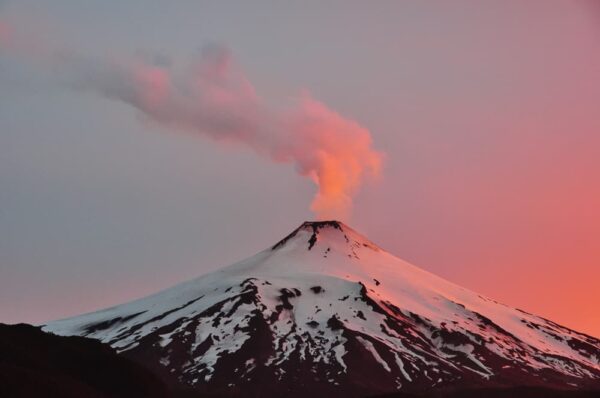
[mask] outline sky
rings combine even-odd
[[[589,334],[600,337],[600,77],[600,6],[594,1],[322,1],[106,2],[0,0],[0,322],[39,323],[123,303],[240,260],[272,245],[304,221],[335,214],[389,252],[467,288]],[[200,68],[202,80],[190,80],[186,71]],[[334,158],[328,163],[317,157],[324,149]],[[161,97],[164,80],[173,95]],[[329,198],[341,213],[331,212]],[[199,100],[204,114],[195,112]]]

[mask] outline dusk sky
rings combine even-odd
[[[464,287],[600,338],[600,3],[593,1],[303,1],[125,2],[0,0],[0,322],[39,323],[123,303],[242,259],[275,243],[305,220],[335,215],[393,254]],[[331,156],[326,163],[315,158],[325,147]],[[189,80],[188,68],[202,75]],[[204,114],[192,110],[200,100]]]

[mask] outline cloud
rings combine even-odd
[[[12,26],[6,21],[0,19],[0,49],[5,48],[10,48],[12,44],[12,40],[13,30]],[[0,5],[1,7],[1,2]]]
[[[177,68],[163,58],[139,57],[127,60],[86,57],[73,52],[37,52],[37,54],[53,54],[40,64],[51,64],[64,82],[80,90],[90,91],[109,99],[121,102],[135,108],[142,117],[168,131],[183,131],[208,138],[215,142],[245,146],[276,163],[293,164],[299,175],[312,179],[318,189],[311,206],[319,218],[349,218],[353,197],[365,179],[380,175],[382,154],[373,148],[370,132],[353,120],[344,117],[306,93],[285,109],[275,109],[266,105],[227,49],[219,46],[208,46],[196,57],[182,67]]]

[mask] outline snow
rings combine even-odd
[[[404,367],[404,365],[397,353],[394,353],[395,359],[398,367],[405,379],[411,382],[412,380],[408,373],[406,371]]]
[[[405,368],[406,361],[417,370],[419,364],[432,370],[445,366],[457,369],[452,352],[464,354],[474,365],[467,368],[485,378],[494,377],[494,371],[476,355],[476,350],[485,350],[531,369],[549,368],[574,377],[600,377],[599,342],[546,320],[509,307],[449,282],[391,255],[340,222],[339,228],[328,226],[318,229],[314,246],[308,251],[308,243],[314,233],[313,224],[304,224],[276,248],[269,248],[245,260],[139,300],[96,312],[53,322],[43,326],[44,330],[63,335],[85,335],[109,343],[119,351],[131,350],[143,338],[168,325],[177,326],[159,335],[159,346],[166,350],[173,340],[185,336],[193,340],[192,351],[209,338],[213,341],[202,356],[193,359],[185,372],[200,373],[207,382],[222,356],[238,351],[251,336],[244,329],[257,309],[267,321],[277,350],[264,364],[272,367],[282,364],[299,348],[303,359],[337,367],[342,372],[346,372],[347,340],[340,331],[327,326],[330,319],[337,318],[347,330],[357,333],[357,339],[387,372],[393,372],[371,341],[393,353],[400,375],[409,382],[413,381]],[[406,344],[406,337],[385,326],[385,318],[398,316],[409,317],[417,314],[426,324],[405,331],[423,344]],[[451,344],[433,336],[432,330],[444,329],[450,332],[457,332],[469,339],[469,344]],[[363,285],[369,297],[383,308],[392,304],[399,309],[400,315],[376,313],[361,297]],[[250,292],[253,287],[261,303],[238,303],[240,295]],[[595,346],[595,353],[587,353],[568,344],[571,339]],[[193,318],[216,305],[221,305],[220,310],[199,319],[195,329],[190,330]],[[283,288],[295,293],[287,299],[293,308],[281,310]],[[256,365],[253,361],[251,366],[244,366],[247,375]],[[547,354],[563,358],[549,360]],[[321,287],[319,293],[312,288]]]
[[[463,353],[485,373],[482,374],[481,371],[475,371],[478,373],[483,375],[483,377],[487,378],[495,373],[493,372],[480,361],[476,357],[473,352],[474,350],[474,346],[469,344],[464,345],[452,345],[452,349]]]
[[[385,360],[381,357],[374,346],[372,342],[361,337],[357,337],[358,341],[360,341],[363,346],[371,353],[376,360],[387,372],[391,372],[391,370],[389,366]]]

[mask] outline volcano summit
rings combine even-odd
[[[275,245],[245,260],[142,299],[93,313],[48,323],[43,329],[61,335],[79,335],[98,339],[116,348],[121,354],[150,366],[173,384],[181,383],[199,392],[230,394],[234,396],[277,396],[298,397],[307,395],[356,397],[396,392],[416,392],[460,388],[519,386],[538,386],[560,389],[600,388],[600,340],[574,331],[542,318],[507,306],[451,283],[391,255],[340,221],[305,222]]]

